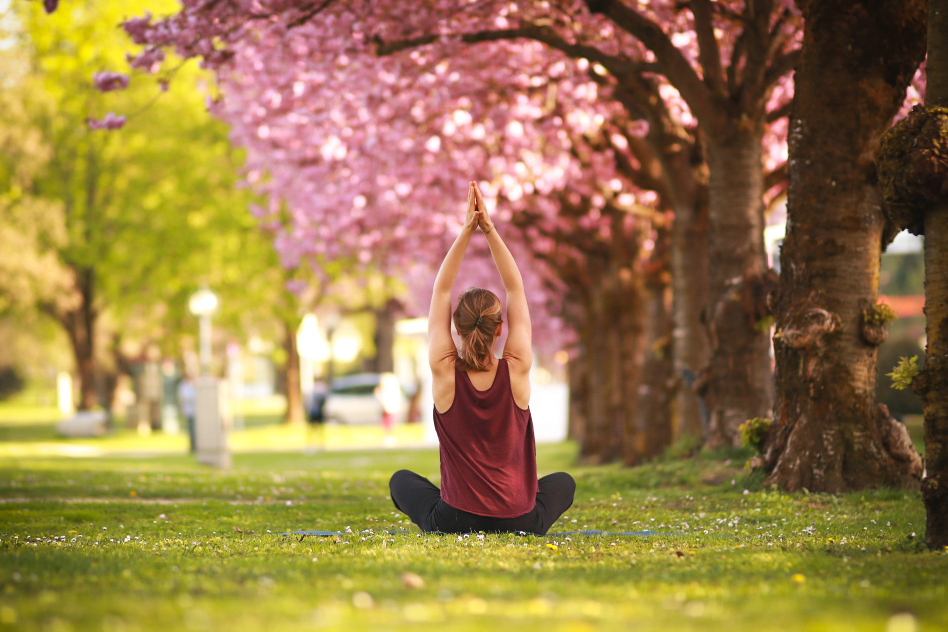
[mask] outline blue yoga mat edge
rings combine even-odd
[[[551,537],[562,537],[575,535],[588,536],[646,537],[651,536],[687,536],[692,534],[677,532],[643,531],[612,532],[597,530],[580,530],[565,532],[549,533],[542,535],[523,532],[513,532],[513,534],[522,536]],[[293,535],[327,537],[335,536],[384,534],[393,535],[411,533],[405,530],[389,531],[371,531],[353,532],[310,530],[300,530],[296,531],[277,534],[285,536]],[[438,532],[431,532],[432,535],[455,535]]]

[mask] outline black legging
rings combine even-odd
[[[535,507],[529,512],[516,518],[495,518],[474,514],[454,508],[441,499],[440,490],[427,479],[409,470],[400,470],[393,475],[390,481],[391,496],[396,508],[406,514],[424,532],[462,533],[481,532],[523,532],[541,535],[545,534],[556,520],[572,505],[575,491],[575,482],[568,473],[559,472],[540,478]]]

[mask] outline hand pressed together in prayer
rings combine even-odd
[[[486,234],[490,233],[493,229],[493,225],[486,208],[483,197],[475,181],[469,182],[469,194],[465,228],[473,231],[474,227],[479,227]]]

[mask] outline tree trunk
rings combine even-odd
[[[709,340],[701,317],[709,301],[709,261],[708,254],[709,220],[706,174],[703,158],[693,132],[685,129],[662,108],[650,109],[649,132],[644,141],[645,147],[635,147],[635,154],[645,170],[656,178],[653,186],[660,194],[663,204],[673,210],[674,214],[667,257],[671,274],[672,294],[671,322],[673,326],[669,351],[673,364],[672,382],[668,386],[674,390],[674,408],[672,412],[672,441],[687,439],[700,444],[707,422],[704,406],[694,387],[697,376],[708,364],[710,357]],[[634,110],[634,100],[625,100],[630,110]],[[659,227],[659,233],[670,232],[664,227]],[[668,239],[666,234],[660,241]]]
[[[390,299],[379,309],[374,310],[376,325],[374,339],[376,354],[369,371],[380,372],[392,372],[394,368],[394,355],[395,323],[402,310],[400,302],[394,299]]]
[[[948,546],[948,200],[925,213],[925,244],[927,343],[925,368],[913,383],[913,388],[923,400],[926,455],[925,460],[925,475],[921,486],[927,514],[926,542],[931,549],[942,550]],[[948,3],[931,2],[933,7],[938,4],[945,6],[944,12],[948,16]],[[942,23],[948,27],[948,19]]]
[[[905,431],[876,400],[876,349],[881,340],[869,330],[865,314],[876,306],[884,219],[875,185],[874,151],[903,99],[907,85],[924,53],[924,36],[906,3],[811,0],[804,8],[805,26],[802,59],[797,72],[790,132],[788,228],[781,255],[782,274],[777,302],[777,332],[774,338],[777,367],[776,418],[765,446],[764,466],[773,469],[767,481],[786,489],[835,492],[881,485],[917,485],[922,464]]]
[[[750,290],[767,271],[763,235],[763,203],[762,130],[758,128],[749,130],[741,129],[735,124],[732,129],[708,144],[710,230],[710,276],[711,310],[706,314],[711,340],[711,360],[705,375],[706,382],[705,399],[710,414],[706,444],[710,447],[740,445],[738,426],[749,418],[770,416],[773,388],[769,341],[766,333],[755,327],[763,307]]]
[[[108,403],[107,409],[111,411],[116,403],[116,394],[119,381],[122,375],[132,376],[132,367],[130,361],[122,352],[122,336],[118,333],[113,333],[110,343],[110,352],[112,359],[112,366],[109,372],[109,377],[107,381],[107,391],[105,398]]]
[[[567,432],[567,437],[581,444],[584,440],[586,423],[586,413],[589,405],[587,391],[588,358],[586,350],[581,346],[576,357],[570,360],[567,367],[568,373],[569,395],[569,412]]]
[[[103,368],[100,366],[97,372],[97,382],[98,390],[97,397],[99,406],[111,415],[115,403],[115,399],[120,373],[116,370],[112,368]]]
[[[78,293],[81,297],[81,302],[71,310],[55,315],[64,328],[70,341],[79,379],[80,392],[77,406],[77,410],[92,410],[98,403],[97,375],[95,357],[95,327],[98,314],[93,306],[94,292],[94,271],[88,270],[74,270]]]
[[[912,386],[923,400],[925,419],[925,474],[922,484],[927,519],[926,542],[933,550],[944,550],[948,545],[948,199],[942,199],[941,203],[929,209],[924,218],[926,287],[927,344],[925,369]],[[928,16],[928,46],[926,106],[948,107],[948,0],[930,0]]]
[[[595,463],[602,462],[607,443],[615,438],[609,436],[612,425],[610,421],[611,404],[611,394],[609,374],[609,365],[610,327],[602,327],[603,323],[607,320],[602,289],[598,287],[589,288],[589,299],[585,316],[584,331],[580,342],[586,349],[587,362],[585,376],[586,380],[585,389],[588,405],[585,416],[586,421],[580,451],[580,457],[584,462]]]
[[[625,374],[624,339],[626,325],[624,316],[618,308],[613,292],[607,290],[605,300],[605,318],[599,321],[599,326],[609,321],[609,327],[605,331],[605,354],[606,362],[597,378],[605,380],[603,387],[607,399],[604,440],[599,452],[599,463],[607,463],[615,461],[621,457],[623,443],[626,439],[625,416],[625,398],[631,394],[624,392],[623,386]]]
[[[639,406],[640,388],[644,361],[643,336],[643,297],[641,272],[633,270],[629,261],[628,267],[619,267],[613,279],[613,303],[615,330],[619,337],[611,352],[617,355],[619,373],[613,385],[619,404],[614,416],[622,423],[617,429],[616,440],[611,443],[616,448],[608,453],[609,461],[620,457],[625,464],[635,464],[643,461],[645,457],[642,452],[644,445],[639,436],[643,429],[638,424],[640,418],[637,413]]]
[[[285,382],[287,407],[285,417],[286,422],[293,425],[300,425],[305,423],[305,413],[303,405],[300,377],[300,358],[297,346],[297,321],[284,321],[284,348],[286,356]]]
[[[671,356],[673,327],[670,317],[672,300],[669,266],[672,250],[671,233],[664,227],[659,226],[652,254],[643,274],[644,284],[644,334],[641,338],[642,373],[637,404],[634,414],[635,424],[635,451],[626,450],[625,465],[634,465],[653,459],[662,454],[672,441],[673,433],[672,399],[675,395],[674,363]]]
[[[708,209],[704,203],[696,201],[676,208],[672,235],[671,257],[672,307],[671,319],[673,326],[670,354],[674,365],[674,379],[679,383],[675,395],[675,416],[674,441],[688,437],[700,443],[707,424],[703,404],[694,387],[698,374],[709,363],[710,353],[708,337],[702,321],[702,313],[708,304],[709,271],[708,248]]]
[[[641,362],[638,352],[642,328],[641,324],[642,298],[632,269],[612,262],[604,262],[591,283],[592,287],[582,288],[586,299],[580,343],[582,349],[579,374],[583,379],[580,402],[585,404],[581,416],[583,420],[583,432],[580,447],[580,458],[589,463],[604,463],[626,458],[626,451],[635,449],[635,414]]]

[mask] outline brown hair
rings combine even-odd
[[[497,330],[502,321],[502,312],[500,300],[495,294],[485,289],[472,287],[462,292],[458,299],[458,304],[453,314],[455,327],[461,339],[459,358],[461,364],[472,370],[487,371],[491,364],[492,350]]]

